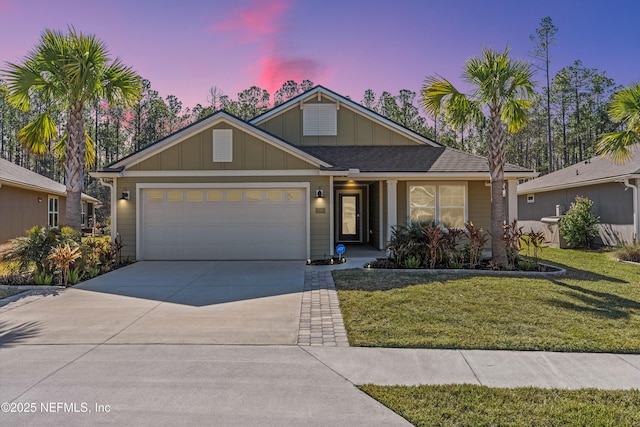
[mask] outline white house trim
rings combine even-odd
[[[123,177],[219,177],[268,176],[317,176],[321,175],[319,170],[159,170],[157,171],[125,171],[120,175]]]
[[[640,174],[630,174],[624,175],[610,177],[594,180],[584,181],[577,183],[560,184],[551,186],[548,186],[531,189],[524,189],[519,185],[518,194],[529,194],[573,188],[595,185],[599,184],[620,182],[621,183],[628,179],[636,179],[640,178]]]

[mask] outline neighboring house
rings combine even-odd
[[[637,238],[639,232],[638,215],[638,188],[640,173],[640,155],[635,147],[632,161],[622,164],[617,164],[607,158],[598,156],[518,185],[518,223],[526,228],[540,229],[540,218],[565,214],[577,196],[585,196],[594,202],[593,212],[600,217],[600,242],[609,245],[616,245],[622,242],[630,242]]]
[[[56,227],[65,225],[66,189],[64,185],[17,165],[4,159],[0,159],[0,243],[17,237],[24,236],[27,230],[36,225],[47,225],[51,227]],[[83,227],[92,219],[94,207],[99,201],[83,193]]]
[[[461,227],[470,219],[478,227],[490,229],[490,194],[488,167],[485,158],[443,147],[319,85],[246,123],[225,112],[218,112],[92,174],[112,189],[112,237],[119,233],[125,245],[122,254],[139,260],[188,259],[314,259],[331,256],[337,243],[364,243],[383,249],[391,234],[391,226],[406,223],[408,219],[437,221]],[[504,177],[509,180],[508,203],[513,217],[516,213],[518,179],[535,176],[531,170],[507,164]]]

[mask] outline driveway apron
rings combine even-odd
[[[0,316],[2,330],[13,330],[14,340],[30,344],[252,344],[273,344],[296,345],[298,336],[301,300],[304,283],[304,263],[297,261],[247,261],[151,262],[147,261],[134,264],[93,279],[59,293],[16,308]]]

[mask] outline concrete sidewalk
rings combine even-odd
[[[583,388],[618,389],[640,389],[640,354],[562,353],[549,352],[419,349],[306,347],[307,351],[324,364],[354,384],[358,385],[370,383],[382,385],[457,384],[473,384],[507,388],[531,386],[537,387],[574,389]]]

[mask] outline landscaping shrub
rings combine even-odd
[[[17,273],[29,273],[28,277],[27,283],[18,284],[34,284],[51,285],[54,277],[58,276],[58,283],[65,285],[78,283],[85,277],[95,277],[101,272],[109,271],[116,265],[123,245],[121,239],[117,239],[113,244],[103,239],[88,239],[81,241],[80,234],[69,227],[59,229],[36,226],[27,231],[27,236],[14,239],[12,247],[3,258],[12,262],[16,265]],[[5,276],[4,282],[16,282],[17,278]]]
[[[601,219],[592,212],[593,205],[593,201],[585,197],[577,196],[575,200],[566,214],[559,222],[559,231],[561,235],[567,242],[570,247],[577,248],[585,247],[590,248],[594,240],[599,235],[597,225]]]
[[[385,248],[390,251],[396,268],[412,268],[427,267],[432,269],[440,267],[445,268],[449,267],[462,268],[464,262],[469,263],[471,268],[475,268],[479,264],[484,247],[488,240],[488,236],[481,228],[477,228],[470,222],[465,225],[466,229],[448,228],[433,222],[428,224],[413,223],[409,225],[393,227],[391,239]],[[461,247],[461,242],[464,237],[469,241]]]
[[[633,262],[640,263],[640,245],[635,242],[631,244],[624,244],[621,249],[616,252],[617,259],[621,261],[628,261]]]
[[[508,265],[507,269],[515,269],[519,259],[519,254],[521,247],[521,239],[523,235],[523,227],[517,227],[517,219],[514,219],[511,224],[507,224],[503,226],[503,239],[506,245]]]

